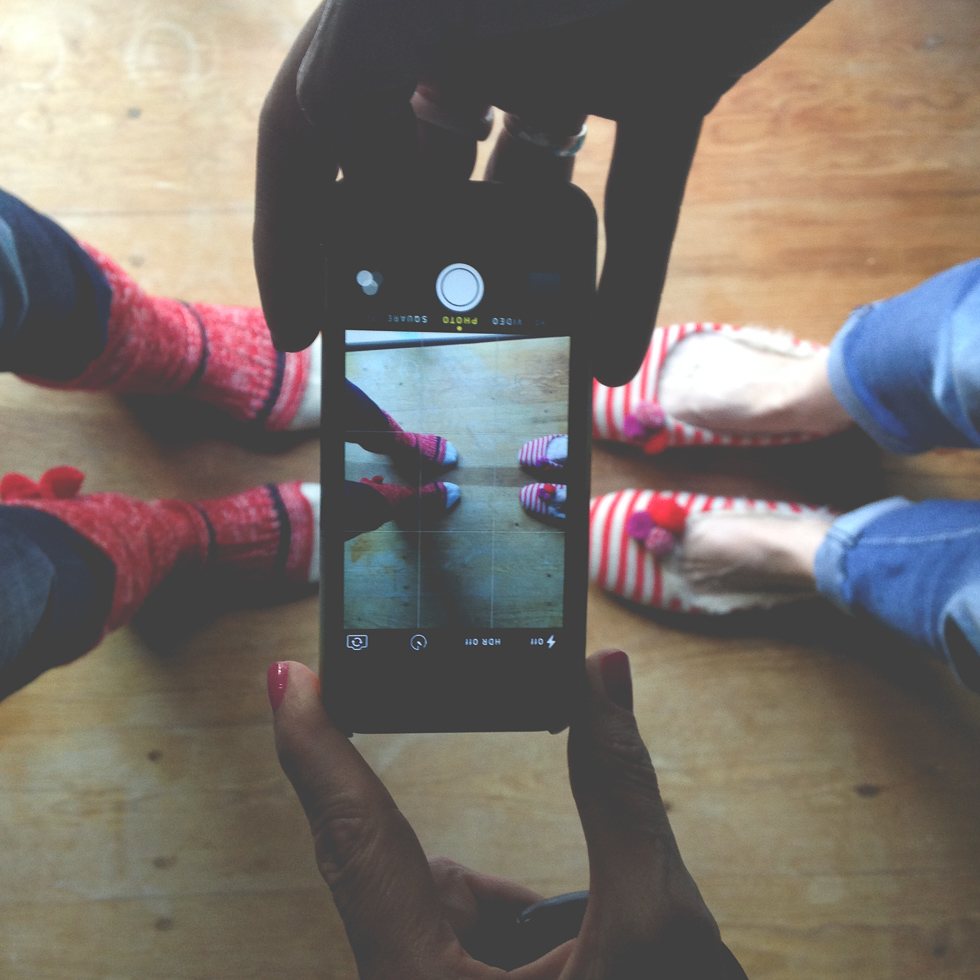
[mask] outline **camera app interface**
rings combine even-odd
[[[485,646],[554,648],[560,641],[564,621],[565,515],[566,488],[562,478],[568,451],[569,336],[529,336],[524,318],[467,313],[482,300],[483,285],[475,269],[459,262],[442,270],[436,285],[440,308],[402,325],[380,315],[377,328],[346,331],[344,476],[345,516],[343,622],[348,650]],[[383,274],[364,270],[357,283],[366,297],[383,288]]]

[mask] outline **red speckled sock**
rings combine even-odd
[[[319,425],[318,374],[311,349],[292,354],[275,351],[261,310],[249,307],[188,303],[147,294],[116,262],[92,248],[85,246],[110,284],[112,295],[106,350],[79,376],[64,383],[33,376],[26,379],[39,385],[60,389],[155,394],[182,393],[220,407],[239,421],[253,423],[271,431]],[[316,395],[315,412],[303,402]]]
[[[406,464],[430,463],[440,467],[449,467],[456,464],[458,457],[454,446],[441,436],[430,434],[423,434],[405,431],[388,413],[384,413],[391,429],[393,444],[383,451],[395,458],[401,458]]]
[[[315,552],[318,533],[319,486],[296,482],[261,486],[233,496],[196,502],[173,500],[142,501],[118,493],[77,494],[84,476],[72,467],[60,467],[47,472],[37,484],[20,474],[7,474],[0,483],[0,500],[5,505],[40,509],[63,521],[105,553],[115,565],[114,595],[105,631],[127,624],[151,592],[180,564],[202,565],[206,562],[233,568],[249,581],[306,583],[318,580],[319,566]]]
[[[392,514],[395,519],[402,521],[415,519],[425,521],[441,516],[453,507],[460,498],[460,489],[456,484],[445,482],[433,482],[420,487],[411,487],[385,483],[380,475],[370,479],[365,478],[360,481],[383,495],[392,509]]]

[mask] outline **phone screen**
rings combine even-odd
[[[328,288],[343,322],[342,389],[343,439],[324,446],[324,481],[342,476],[341,535],[325,536],[324,568],[338,568],[343,587],[325,600],[323,673],[348,694],[333,696],[333,709],[356,714],[351,731],[558,728],[571,677],[584,654],[585,555],[587,532],[590,379],[584,354],[583,319],[594,284],[594,271],[564,236],[540,235],[540,202],[528,215],[526,197],[508,207],[482,189],[477,199],[430,206],[421,229],[403,215],[379,236],[353,236],[328,270]],[[539,227],[536,242],[514,225],[517,215]]]

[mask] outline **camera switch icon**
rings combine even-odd
[[[356,651],[365,650],[368,646],[368,636],[364,634],[349,634],[346,639],[346,646],[350,649]]]

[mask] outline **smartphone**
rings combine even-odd
[[[592,383],[589,360],[596,273],[596,214],[587,196],[574,186],[525,187],[489,182],[461,182],[403,190],[339,182],[327,232],[323,375],[321,615],[321,680],[325,708],[343,732],[559,731],[566,726],[584,674]]]

